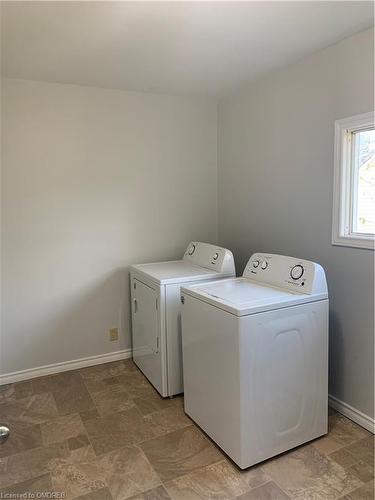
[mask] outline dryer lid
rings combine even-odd
[[[131,272],[135,272],[139,273],[159,284],[168,284],[188,282],[205,279],[215,279],[220,276],[228,276],[227,274],[223,274],[216,271],[192,264],[192,263],[186,260],[181,260],[179,261],[173,261],[152,263],[135,265],[130,268]]]

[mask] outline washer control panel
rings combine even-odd
[[[210,269],[217,270],[218,272],[225,273],[231,276],[235,275],[235,270],[233,254],[227,249],[210,244],[199,242],[190,242],[186,250],[183,259],[191,262],[199,266]]]
[[[308,294],[315,293],[317,290],[326,292],[327,288],[324,270],[316,263],[291,257],[272,254],[265,254],[255,253],[249,260],[244,271],[243,276],[253,280],[278,287],[285,288],[295,292]]]

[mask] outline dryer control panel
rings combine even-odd
[[[215,270],[219,272],[227,274],[231,276],[235,275],[235,268],[233,255],[231,251],[227,249],[214,245],[206,243],[193,241],[189,243],[184,255],[183,259],[192,262],[192,263],[205,268]]]
[[[317,293],[327,293],[327,287],[324,269],[320,265],[313,262],[292,257],[270,254],[255,253],[251,257],[248,262],[244,271],[243,276],[252,280],[283,288],[300,293],[308,294]]]

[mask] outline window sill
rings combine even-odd
[[[375,239],[366,237],[349,236],[341,236],[337,235],[332,237],[332,245],[342,246],[346,246],[354,248],[361,248],[365,249],[374,250],[375,248]]]

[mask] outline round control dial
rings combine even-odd
[[[261,267],[263,270],[267,269],[268,265],[268,262],[267,261],[263,261],[261,265]]]
[[[194,251],[195,252],[196,247],[193,243],[192,246],[189,248],[188,253],[189,255],[193,255]]]
[[[260,264],[259,260],[256,260],[252,262],[253,269],[254,268],[258,268]]]
[[[214,262],[215,261],[218,259],[219,255],[219,254],[220,253],[216,252],[213,257]]]
[[[290,275],[293,280],[297,280],[301,278],[302,277],[304,273],[304,269],[302,265],[295,265],[292,269],[291,268]]]

